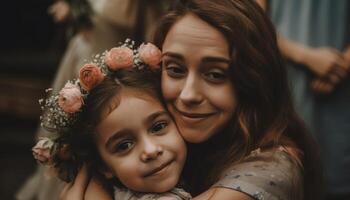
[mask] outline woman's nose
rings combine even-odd
[[[159,156],[163,154],[163,149],[161,145],[159,145],[156,141],[152,141],[154,140],[147,138],[149,139],[144,139],[143,143],[143,147],[140,158],[143,162],[147,162],[155,159]]]
[[[200,86],[200,81],[198,75],[191,73],[187,77],[184,84],[179,96],[179,98],[183,104],[188,105],[200,104],[203,100],[203,96],[202,93]]]

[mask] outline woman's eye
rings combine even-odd
[[[179,65],[174,63],[175,64],[167,64],[165,67],[165,69],[167,73],[170,77],[177,78],[179,78],[185,75],[186,71],[180,66]]]
[[[158,122],[154,124],[151,128],[150,132],[153,133],[158,134],[162,133],[162,129],[163,131],[168,125],[168,123],[166,122]]]
[[[117,144],[116,148],[116,152],[118,153],[122,153],[126,152],[132,148],[134,144],[131,140],[124,140],[126,141],[122,141]]]
[[[227,79],[227,75],[225,73],[221,72],[207,72],[209,73],[205,73],[204,75],[207,80],[215,83],[219,83],[223,82]]]

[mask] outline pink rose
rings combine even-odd
[[[36,145],[32,148],[33,156],[36,160],[42,164],[47,165],[48,165],[52,164],[53,160],[53,158],[52,154],[51,154],[54,143],[53,141],[48,138],[40,138]]]
[[[156,46],[151,43],[146,43],[148,44],[142,44],[139,48],[139,54],[140,58],[144,63],[149,65],[151,68],[155,69],[159,68],[158,64],[160,63],[162,55],[160,50]]]
[[[68,113],[74,113],[78,111],[81,107],[83,103],[82,96],[82,95],[78,86],[69,82],[67,82],[63,89],[59,92],[59,96],[58,103],[59,105],[63,110],[64,111]]]
[[[79,77],[80,83],[83,88],[87,91],[89,91],[95,87],[102,82],[104,78],[104,74],[102,72],[99,67],[94,64],[85,64],[80,70]]]
[[[133,63],[133,50],[127,47],[117,47],[113,48],[106,54],[105,61],[108,66],[112,71],[117,70],[123,68],[132,67]]]

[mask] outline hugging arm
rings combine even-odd
[[[252,200],[254,199],[245,194],[241,192],[234,190],[226,188],[220,188],[216,187],[218,188],[212,188],[193,198],[193,200]]]
[[[73,183],[70,183],[66,185],[62,191],[60,196],[60,200],[97,200],[95,199],[102,200],[113,200],[113,199],[103,187],[98,182],[95,178],[91,178],[89,174],[86,166],[84,165],[80,170],[76,178]]]

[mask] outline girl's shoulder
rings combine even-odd
[[[240,162],[233,165],[227,169],[222,177],[213,187],[223,187],[239,191],[245,193],[255,199],[269,199],[274,200],[280,199],[287,200],[302,199],[303,193],[303,179],[300,166],[292,158],[286,149],[281,147],[272,150],[262,151],[259,149],[252,151],[250,155]]]
[[[189,200],[192,198],[190,194],[180,188],[175,188],[168,192],[162,193],[146,193],[136,192],[126,188],[119,188],[115,187],[114,190],[114,199],[117,200],[121,199],[136,200]]]

